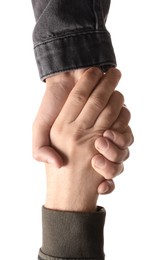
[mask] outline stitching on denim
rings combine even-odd
[[[97,33],[102,34],[108,34],[106,35],[110,36],[110,33],[106,30],[103,30],[99,31],[94,31],[87,33],[88,32],[78,33],[73,34],[75,33],[69,35],[57,37],[55,37],[52,39],[47,40],[41,43],[38,43],[34,45],[34,49],[41,45],[48,44],[46,43],[52,42],[58,40],[63,40],[69,38],[70,38],[74,37],[79,36],[77,37],[85,35],[88,34],[86,35],[93,34],[99,34]]]

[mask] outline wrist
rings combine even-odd
[[[48,165],[46,165],[47,192],[46,197],[45,207],[49,209],[56,210],[66,211],[79,212],[95,212],[96,210],[96,205],[98,196],[96,187],[92,187],[92,186],[90,181],[85,179],[85,173],[80,175],[82,177],[78,177],[77,179],[78,174],[72,172],[64,167],[60,169],[56,169],[55,167]]]

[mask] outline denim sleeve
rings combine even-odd
[[[116,60],[111,40],[111,37],[105,26],[110,5],[110,0],[32,0],[33,7],[36,21],[35,27],[33,31],[33,39],[35,56],[39,71],[40,77],[43,81],[49,76],[55,73],[94,66],[98,66],[104,71],[111,67],[116,67]]]
[[[68,260],[72,259],[85,260],[83,259],[92,260],[104,260],[103,241],[103,233],[105,218],[105,211],[103,207],[98,207],[96,212],[91,213],[69,212],[50,210],[43,207],[42,210],[42,219],[43,241],[41,249],[39,251],[38,260],[62,260],[60,259]]]

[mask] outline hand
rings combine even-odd
[[[64,104],[70,92],[85,70],[81,69],[70,72],[62,73],[58,75],[50,77],[46,81],[46,90],[43,98],[38,112],[33,124],[33,139],[32,137],[33,145],[33,155],[34,159],[42,162],[54,164],[55,166],[59,168],[63,166],[63,161],[60,155],[51,146],[50,137],[49,135],[51,127]]]
[[[124,100],[122,94],[119,92],[114,90],[119,80],[119,71],[115,69],[109,70],[106,75],[102,77],[101,72],[97,69],[93,68],[88,70],[77,83],[71,92],[66,102],[52,127],[50,134],[50,138],[52,142],[52,146],[61,154],[64,160],[64,166],[59,169],[51,165],[46,164],[47,178],[47,192],[46,207],[55,209],[64,210],[90,211],[95,210],[97,195],[97,190],[98,184],[105,180],[100,171],[99,175],[91,166],[91,160],[97,152],[94,146],[94,143],[96,139],[102,136],[107,126],[108,130],[118,118],[123,105]]]
[[[60,155],[51,147],[49,133],[52,125],[60,111],[70,92],[76,83],[81,77],[85,70],[81,69],[70,72],[60,74],[47,79],[47,85],[45,93],[39,110],[33,125],[33,156],[36,160],[44,162],[53,163],[56,167],[60,167],[63,165],[63,161]],[[98,187],[98,192],[102,194],[111,193],[114,189],[114,182],[111,180],[107,180],[100,184],[99,189]],[[124,132],[120,138],[125,145],[125,147],[120,146],[121,149],[126,148],[128,149],[129,144],[132,137],[131,131],[125,136]],[[118,140],[119,136],[117,132],[114,132],[115,139],[114,137],[115,141],[109,142],[109,149],[112,149],[114,152],[114,148],[112,147],[113,143],[118,145]],[[115,170],[113,178],[117,175],[116,170],[117,166],[115,161],[114,166]],[[95,168],[96,171],[99,171],[99,168],[94,166],[95,159],[92,164]],[[127,117],[124,115],[125,123],[128,123]],[[110,161],[108,160],[105,165],[110,164]],[[119,126],[120,124],[121,118],[119,118]],[[119,157],[121,153],[119,149]],[[112,158],[109,159],[113,162]],[[104,158],[106,156],[104,152]],[[118,154],[117,159],[118,161]],[[97,161],[98,163],[98,156]]]

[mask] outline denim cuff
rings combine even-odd
[[[104,256],[103,245],[104,244],[103,237],[103,233],[105,218],[105,211],[103,207],[98,207],[96,212],[91,213],[59,211],[47,209],[44,206],[42,209],[43,236],[43,244],[39,252],[39,260],[64,259],[97,259],[104,260]]]
[[[100,67],[103,71],[107,71],[108,68],[116,66],[116,60],[110,35],[105,26],[110,6],[110,0],[42,0],[32,0],[32,2],[36,20],[36,24],[33,33],[33,38],[35,57],[37,62],[40,78],[44,81],[49,76],[59,72],[67,71],[94,66]]]
[[[116,67],[116,61],[113,48],[111,42],[110,34],[106,31],[91,31],[89,32],[77,33],[70,35],[49,40],[34,47],[35,55],[41,80],[44,80],[52,74],[65,71],[68,71],[81,68],[85,68],[95,66],[100,67],[104,72],[111,67]]]

